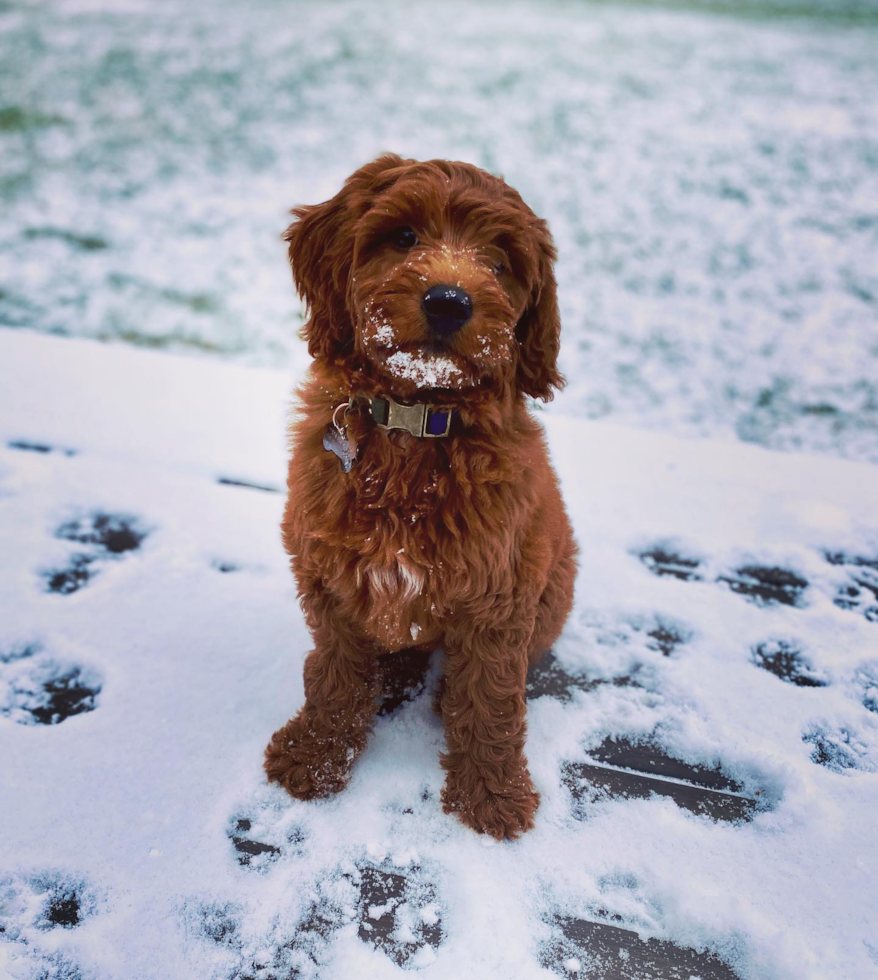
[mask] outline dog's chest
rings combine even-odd
[[[315,513],[322,510],[324,526],[333,530],[311,539],[315,567],[336,569],[330,588],[342,599],[357,624],[388,650],[440,641],[449,623],[466,615],[475,601],[512,592],[516,550],[515,523],[509,498],[509,483],[496,478],[495,460],[468,453],[464,458],[450,458],[439,446],[410,443],[396,448],[382,435],[381,440],[367,437],[350,474],[337,469],[337,486],[346,492],[326,495],[312,504]]]
[[[458,590],[447,572],[448,565],[441,544],[429,533],[423,534],[392,519],[392,515],[384,515],[378,548],[370,548],[372,541],[364,540],[365,547],[356,561],[356,582],[366,613],[366,626],[375,639],[391,649],[431,642],[441,634],[443,619]]]

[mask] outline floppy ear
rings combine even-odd
[[[289,257],[297,290],[308,306],[309,318],[302,331],[312,357],[334,358],[349,352],[353,346],[354,335],[348,300],[356,223],[368,207],[372,195],[379,187],[378,177],[386,171],[397,168],[405,162],[398,156],[388,154],[365,166],[349,177],[341,191],[333,199],[317,205],[296,207],[292,212],[296,220],[282,236],[289,246]]]
[[[537,228],[538,266],[537,278],[527,307],[516,328],[519,350],[517,379],[520,389],[527,395],[547,401],[552,399],[554,390],[564,386],[565,380],[556,367],[560,341],[560,318],[557,301],[557,290],[553,267],[556,254],[551,236],[544,221],[539,221]]]

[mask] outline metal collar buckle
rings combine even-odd
[[[448,436],[450,431],[452,414],[451,410],[437,411],[431,406],[423,404],[405,405],[397,402],[390,398],[370,398],[370,409],[377,426],[385,430],[401,429],[418,438],[440,438]],[[436,431],[435,420],[441,420],[442,426],[441,431]]]

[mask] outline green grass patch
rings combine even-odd
[[[7,106],[0,108],[0,132],[23,132],[58,125],[66,124],[67,120],[56,114],[47,114],[33,110],[29,110],[19,106]]]
[[[41,239],[57,239],[83,251],[95,251],[109,248],[108,242],[96,235],[84,235],[57,228],[45,227],[47,228],[29,228],[25,230],[24,235],[28,240]]]

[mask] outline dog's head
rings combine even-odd
[[[560,327],[553,267],[555,252],[548,228],[505,182],[471,165],[438,160],[420,163],[388,154],[356,171],[336,196],[323,204],[295,208],[296,219],[285,234],[297,287],[311,313],[303,333],[313,357],[361,365],[390,391],[405,398],[428,390],[462,392],[516,389],[547,401],[564,382],[556,367]]]

